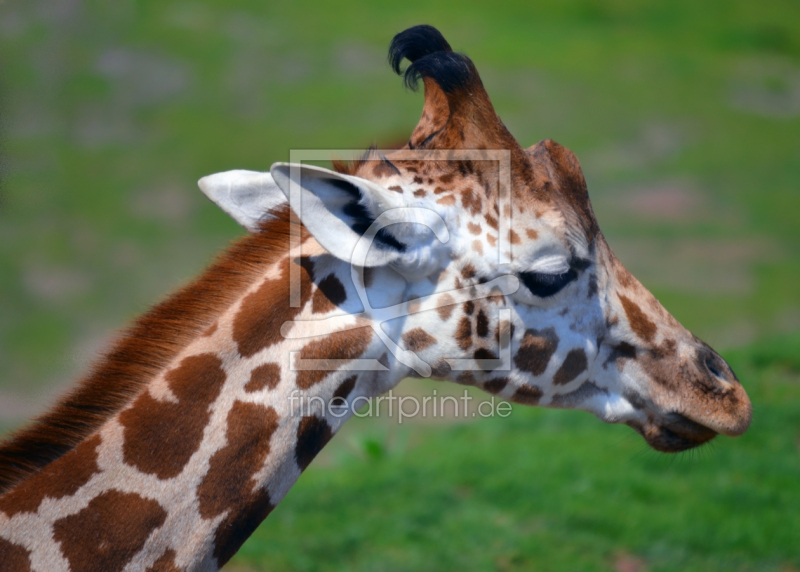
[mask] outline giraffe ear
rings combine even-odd
[[[287,200],[270,173],[241,170],[232,170],[214,174],[201,178],[198,182],[198,186],[204,194],[248,231],[257,232],[261,221],[270,218],[269,211]]]
[[[309,165],[277,163],[272,166],[271,173],[275,181],[289,201],[292,208],[303,224],[320,244],[334,256],[344,261],[370,267],[384,265],[399,259],[407,247],[384,227],[371,238],[371,242],[360,246],[363,256],[358,255],[354,258],[356,246],[378,216],[390,209],[404,206],[401,197],[368,180]]]

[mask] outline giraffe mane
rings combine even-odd
[[[137,319],[107,353],[95,362],[88,375],[50,409],[28,425],[21,428],[0,444],[0,494],[5,493],[21,481],[71,450],[129,403],[148,382],[161,370],[193,339],[214,323],[215,319],[239,297],[267,267],[286,254],[290,227],[297,220],[291,214],[287,203],[270,211],[274,218],[263,223],[260,231],[236,241],[194,282],[177,290]]]

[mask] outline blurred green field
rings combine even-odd
[[[241,230],[201,195],[194,182],[208,173],[236,168],[262,170],[289,157],[289,149],[346,149],[404,140],[420,115],[422,95],[405,92],[384,58],[393,34],[419,22],[437,25],[455,48],[472,56],[502,119],[524,147],[550,137],[571,148],[581,160],[600,224],[617,255],[682,323],[729,358],[755,403],[751,432],[675,458],[652,454],[628,428],[603,426],[586,414],[516,408],[510,417],[459,424],[395,426],[384,420],[356,420],[340,434],[230,566],[264,569],[333,570],[770,570],[788,572],[800,568],[800,141],[800,5],[789,0],[755,3],[591,1],[340,3],[146,1],[4,0],[0,13],[0,429],[16,426],[55,398],[111,339],[113,332],[177,285],[190,279]]]

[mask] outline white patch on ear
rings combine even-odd
[[[269,211],[286,201],[286,198],[270,173],[257,172],[244,170],[233,170],[210,175],[202,178],[197,183],[203,193],[242,226],[250,232],[258,232],[260,222],[269,218]]]
[[[366,179],[342,174],[315,166],[283,163],[275,163],[271,169],[273,178],[282,191],[300,220],[319,243],[330,253],[340,259],[351,263],[356,246],[370,223],[387,210],[405,206],[401,197]],[[368,267],[381,266],[397,260],[403,254],[404,246],[391,235],[383,233],[373,241],[363,262]]]

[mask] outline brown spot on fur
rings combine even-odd
[[[97,465],[97,448],[101,442],[99,435],[94,435],[56,461],[17,486],[8,493],[0,497],[0,511],[5,512],[10,518],[18,513],[29,512],[35,512],[42,500],[46,497],[57,499],[74,495],[82,486],[86,484],[99,469]]]
[[[236,401],[227,416],[226,445],[211,457],[208,471],[197,490],[198,508],[201,518],[210,519],[228,511],[216,529],[214,554],[220,566],[230,559],[255,529],[271,511],[273,507],[268,491],[252,478],[262,467],[270,452],[270,441],[279,424],[279,418],[274,408],[256,404]]]
[[[260,391],[266,388],[273,390],[278,384],[280,380],[280,366],[275,363],[267,363],[258,366],[252,370],[250,379],[244,388],[246,392],[250,393]]]
[[[526,230],[526,234],[529,239],[534,240],[538,239],[539,234],[538,233],[535,229],[527,228]]]
[[[439,305],[437,308],[437,312],[441,320],[448,320],[452,314],[455,307],[454,305],[455,301],[453,297],[449,294],[445,293],[446,294],[441,295],[437,302]]]
[[[421,328],[415,328],[403,334],[403,339],[406,349],[417,352],[418,351],[422,351],[436,343],[436,339]]]
[[[543,394],[542,390],[538,386],[524,385],[517,388],[517,389],[511,398],[511,401],[522,404],[534,406],[538,404]]]
[[[315,292],[312,299],[312,313],[327,313],[333,310],[338,306],[345,302],[347,298],[345,288],[339,279],[335,275],[331,274],[318,283],[318,288]]]
[[[156,501],[144,498],[137,494],[125,493],[112,489],[92,499],[87,506],[77,513],[61,518],[53,523],[53,539],[60,544],[63,555],[69,562],[72,570],[121,570],[143,547],[150,534],[164,523],[167,513]]]
[[[478,194],[471,188],[466,188],[461,195],[461,200],[463,208],[468,211],[474,216],[481,212],[481,200]]]
[[[486,236],[487,242],[491,245],[489,246],[495,247],[497,244],[497,239],[494,235],[488,234]]]
[[[506,320],[504,320],[499,322],[495,331],[495,341],[501,348],[505,348],[513,337],[515,329],[514,324]],[[508,338],[504,340],[503,334],[508,333]]]
[[[470,316],[473,314],[475,307],[475,303],[471,300],[467,300],[463,305],[463,310],[466,315]]]
[[[626,342],[622,342],[616,346],[612,346],[612,350],[608,357],[604,363],[604,367],[613,362],[617,362],[617,366],[621,369],[627,359],[635,359],[637,354],[636,348],[632,345]]]
[[[496,218],[492,215],[488,213],[485,215],[485,219],[488,225],[495,230],[498,230],[499,228],[498,222]]]
[[[175,562],[176,552],[169,548],[159,559],[155,561],[153,565],[146,570],[146,572],[182,572],[182,569],[177,566]]]
[[[205,330],[202,334],[203,337],[209,337],[211,336],[217,331],[218,327],[218,323],[216,320],[210,327]]]
[[[453,173],[447,173],[442,175],[437,179],[443,184],[448,185],[453,181],[454,175]]]
[[[506,300],[505,301],[505,297],[497,287],[493,287],[490,293],[486,298],[487,302],[491,303],[495,305],[504,305]]]
[[[472,264],[466,264],[461,270],[461,276],[465,279],[470,279],[476,276],[476,270]]]
[[[301,471],[306,469],[311,462],[333,436],[332,430],[327,421],[315,416],[305,416],[301,421],[298,427],[297,434],[297,442],[295,454],[295,459]]]
[[[490,350],[483,348],[479,348],[473,353],[473,358],[480,363],[480,360],[497,360],[498,358],[496,354]],[[490,371],[494,370],[497,366],[492,366],[488,364],[482,364],[478,366],[484,371]]]
[[[518,234],[514,231],[513,230],[509,230],[509,239],[511,244],[521,244],[521,240]]]
[[[31,565],[29,557],[30,551],[21,546],[12,543],[0,537],[0,563],[2,563],[3,569],[9,572],[31,572]]]
[[[440,204],[444,206],[451,206],[455,204],[455,199],[453,195],[446,195],[436,201],[437,204]]]
[[[471,386],[477,384],[472,371],[467,370],[459,374],[455,380],[457,384]]]
[[[483,254],[483,246],[482,242],[478,240],[474,240],[472,244],[472,249],[480,255],[482,256]]]
[[[538,376],[544,372],[551,358],[558,346],[559,340],[554,328],[550,327],[543,330],[530,329],[526,331],[519,350],[514,359],[518,368]]]
[[[463,350],[469,349],[472,345],[472,329],[470,320],[466,317],[462,317],[459,323],[455,334],[455,338],[459,347]]]
[[[443,194],[447,192],[448,192],[448,190],[441,187],[436,187],[434,190],[434,194],[437,195]]]
[[[212,353],[186,357],[180,364],[165,375],[168,386],[179,402],[156,400],[145,390],[131,407],[120,414],[119,421],[124,428],[123,457],[125,462],[145,473],[154,474],[162,479],[172,478],[178,475],[201,443],[204,430],[210,418],[209,406],[216,400],[227,377],[222,368],[222,361]]]
[[[484,390],[491,394],[497,395],[505,388],[508,382],[508,378],[504,377],[500,378],[497,378],[486,381],[483,385]]]
[[[482,233],[482,229],[481,225],[476,223],[468,222],[467,227],[470,233],[474,235],[479,235]]]
[[[443,359],[439,359],[431,365],[432,372],[430,378],[433,379],[437,379],[441,380],[446,378],[451,374],[452,370],[451,366]]]
[[[393,186],[388,187],[388,191],[389,190],[399,193],[403,194],[403,189],[399,186],[395,185],[391,185]]]
[[[357,380],[357,375],[353,375],[345,379],[336,390],[331,400],[331,405],[341,407],[345,405],[347,398],[354,388]]]
[[[479,337],[484,338],[489,335],[489,324],[488,319],[486,315],[482,309],[478,313],[476,321],[476,332]]]
[[[677,352],[677,342],[673,339],[665,339],[660,345],[652,348],[650,352],[653,357],[657,359],[662,359],[676,356]]]
[[[553,385],[564,385],[570,382],[587,369],[587,357],[584,350],[580,348],[570,350],[563,363],[555,375],[553,381]]]
[[[349,330],[336,332],[319,340],[312,341],[301,349],[299,359],[335,359],[352,360],[361,356],[366,350],[373,337],[372,328],[362,327]],[[305,390],[320,382],[330,373],[330,371],[316,370],[301,370],[297,372],[297,384],[299,388]]]
[[[426,193],[425,189],[420,188],[420,189],[415,190],[413,193],[414,196],[418,198],[424,197],[427,193]]]
[[[7,491],[17,482],[55,460],[82,442],[112,416],[126,406],[155,375],[165,367],[195,338],[203,331],[275,262],[284,256],[291,225],[299,223],[292,213],[287,203],[271,211],[276,218],[264,222],[260,232],[248,235],[230,248],[200,277],[189,285],[179,290],[136,321],[106,355],[95,364],[90,374],[54,407],[31,424],[16,432],[0,446],[0,493]],[[301,228],[303,241],[311,237],[305,229]]]
[[[310,294],[313,280],[313,262],[307,257],[303,257],[299,263],[302,269],[300,282],[301,294],[301,307],[293,308],[289,306],[289,257],[281,263],[281,276],[275,279],[265,280],[258,290],[245,297],[233,323],[233,339],[238,345],[239,353],[246,358],[283,340],[280,330],[284,322],[293,320],[302,309]]]
[[[417,176],[416,175],[413,179],[413,182],[416,184],[421,184],[423,183],[423,179],[421,177]]]
[[[632,331],[643,340],[647,342],[651,342],[657,331],[657,327],[655,323],[651,321],[635,302],[622,295],[618,295],[622,304]]]

